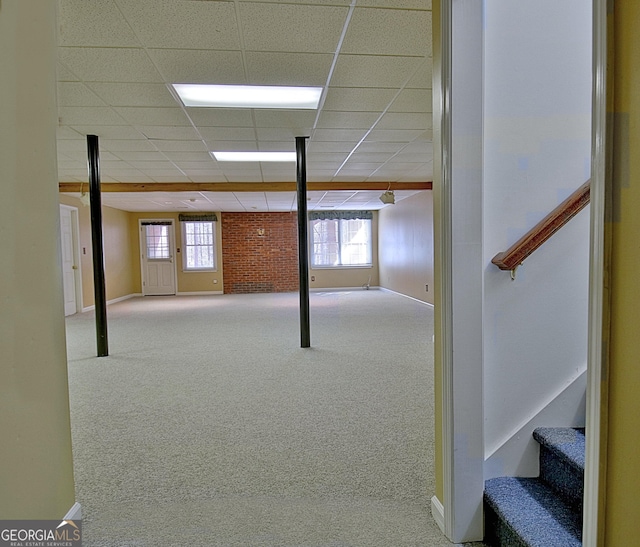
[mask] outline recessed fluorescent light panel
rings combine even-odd
[[[275,109],[317,109],[322,91],[322,87],[251,86],[237,85],[171,84],[186,107],[258,108]]]
[[[296,152],[238,152],[215,151],[210,152],[217,161],[236,162],[296,162]]]

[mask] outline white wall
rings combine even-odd
[[[591,99],[591,3],[583,0],[485,0],[484,89],[483,260],[485,265],[483,313],[484,409],[485,455],[493,453],[503,442],[536,414],[553,394],[559,393],[586,369],[587,327],[589,210],[584,210],[518,268],[515,280],[489,263],[496,253],[503,251],[589,178]]]

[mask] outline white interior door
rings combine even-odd
[[[78,268],[75,260],[76,256],[74,241],[74,235],[72,209],[64,206],[60,206],[61,245],[64,299],[65,316],[71,315],[77,313],[76,282],[76,275]]]
[[[176,295],[176,272],[174,260],[175,249],[174,238],[174,226],[172,220],[140,220],[140,229],[141,255],[143,295]]]

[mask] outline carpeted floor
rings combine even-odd
[[[248,547],[297,546],[357,547],[450,546],[430,517],[430,499],[434,492],[433,463],[432,308],[384,291],[311,293],[311,349],[299,348],[298,294],[232,295],[205,297],[148,297],[128,300],[108,307],[110,357],[95,358],[95,326],[92,312],[67,318],[68,352],[77,500],[83,505],[84,546],[237,546]]]

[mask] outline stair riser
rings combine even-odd
[[[485,503],[485,512],[484,516],[485,524],[485,534],[484,543],[492,547],[528,547],[498,516],[489,505]]]
[[[584,475],[583,471],[577,469],[559,457],[545,446],[540,446],[540,478],[553,489],[570,505],[575,508],[577,512],[582,513],[584,482]]]

